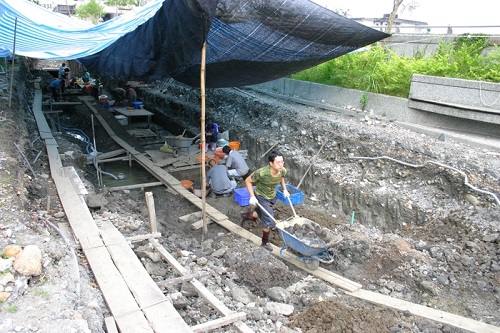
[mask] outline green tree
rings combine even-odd
[[[414,10],[418,5],[418,3],[412,0],[407,4],[403,4],[404,0],[393,0],[393,7],[389,16],[388,20],[388,24],[386,30],[387,33],[391,33],[392,28],[394,24],[394,21],[399,10],[401,6],[402,8],[402,13],[405,9],[410,12]]]
[[[76,9],[76,16],[83,19],[87,19],[90,18],[91,22],[94,24],[98,24],[100,21],[105,15],[104,11],[104,7],[99,4],[96,0],[92,0],[88,3],[83,5],[78,6]]]
[[[116,15],[118,15],[119,9],[125,7],[133,5],[135,5],[135,0],[107,0],[105,3],[105,5],[110,6],[115,6],[116,8]]]

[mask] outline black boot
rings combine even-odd
[[[247,212],[242,212],[241,215],[242,221],[241,219],[240,226],[244,228],[247,222],[251,221],[254,222],[257,220],[255,219],[257,218],[253,217],[253,211],[249,211]]]

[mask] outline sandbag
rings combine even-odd
[[[174,150],[169,146],[168,142],[165,141],[164,145],[161,148],[160,146],[160,151],[166,153],[173,153]]]

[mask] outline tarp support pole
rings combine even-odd
[[[202,209],[203,231],[203,235],[206,235],[208,231],[207,227],[206,212],[206,178],[205,147],[206,143],[205,130],[205,73],[206,51],[206,40],[202,47],[201,59],[200,76],[200,84],[201,106],[201,141],[202,145],[201,147],[202,155],[201,166],[202,182],[201,186],[202,192]]]
[[[11,108],[11,104],[13,89],[14,70],[15,60],[15,49],[16,43],[17,23],[17,18],[16,16],[15,23],[14,34],[13,53],[11,67],[10,89],[9,98],[9,108]]]

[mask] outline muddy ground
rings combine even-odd
[[[344,238],[332,251],[336,261],[322,267],[361,284],[365,289],[500,326],[499,303],[500,290],[499,231],[500,210],[492,195],[478,192],[465,185],[461,174],[429,162],[438,162],[466,173],[471,184],[498,197],[500,190],[500,157],[498,152],[468,146],[448,139],[443,141],[404,129],[389,121],[365,115],[349,117],[315,108],[275,100],[251,91],[219,89],[207,92],[208,114],[229,131],[232,140],[240,140],[249,155],[249,165],[254,169],[265,162],[261,157],[273,144],[284,152],[289,184],[298,185],[302,178],[303,204],[295,206],[296,213],[333,230]],[[190,223],[179,222],[179,217],[198,211],[188,201],[162,187],[147,188],[153,195],[162,237],[159,241],[191,272],[201,274],[199,280],[232,310],[246,312],[246,324],[258,332],[465,332],[459,328],[427,320],[404,312],[378,307],[346,294],[340,289],[312,277],[299,268],[287,264],[254,244],[233,235],[216,224],[209,225],[207,235],[192,229]],[[36,276],[23,276],[11,268],[4,270],[0,292],[9,294],[1,306],[0,332],[84,332],[104,332],[103,318],[110,315],[83,255],[77,251],[80,292],[76,293],[75,270],[70,251],[50,222],[55,225],[66,222],[51,179],[45,153],[30,110],[34,87],[19,73],[13,106],[2,108],[1,154],[2,192],[1,249],[10,244],[37,245],[42,251],[43,272]],[[114,191],[96,185],[95,169],[86,163],[87,144],[71,135],[55,135],[64,164],[75,168],[89,191],[88,201],[100,203],[90,208],[96,220],[109,220],[127,236],[147,233],[147,211],[144,204],[145,189]],[[199,93],[194,89],[162,83],[142,89],[140,95],[148,107],[171,111],[170,121],[159,124],[175,135],[188,128],[193,136],[196,132],[196,112],[186,119],[180,116],[199,100]],[[189,325],[217,318],[216,312],[186,285],[166,286],[165,291]],[[91,138],[94,130],[98,151],[107,152],[118,148],[98,125],[92,130],[88,110],[79,107],[63,112],[61,123],[66,128],[79,128]],[[132,245],[155,281],[166,280],[177,275],[147,244],[139,242]],[[231,197],[207,198],[208,202],[238,224],[243,209]],[[128,136],[109,111],[95,104],[115,130],[135,144],[139,141]],[[289,206],[281,203],[277,205],[277,219],[286,219],[294,215]],[[179,179],[199,180],[199,171],[174,172]],[[385,159],[363,160],[355,158],[387,156],[415,167]],[[282,239],[275,233],[271,241],[280,247]],[[246,227],[260,236],[259,224]],[[234,328],[228,327],[214,332],[235,332]],[[8,106],[8,95],[2,95],[2,104]],[[155,116],[154,122],[165,119]]]

